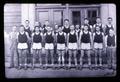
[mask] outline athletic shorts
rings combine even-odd
[[[33,49],[42,49],[42,47],[41,43],[33,43],[32,48]]]
[[[94,48],[97,49],[102,49],[103,48],[103,44],[101,43],[94,43]]]
[[[81,43],[81,49],[92,49],[90,47],[90,43]]]
[[[27,49],[28,47],[27,43],[18,43],[18,44],[17,48],[20,49]]]
[[[69,43],[68,45],[68,49],[77,49],[77,43]]]
[[[45,45],[45,49],[54,49],[54,47],[53,43],[46,43]]]
[[[60,50],[65,50],[65,44],[59,44],[58,42],[57,47],[57,49]]]

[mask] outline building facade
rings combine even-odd
[[[55,25],[53,24],[63,25],[63,21],[64,19],[68,19],[70,20],[70,24],[83,24],[83,22],[84,18],[88,18],[90,20],[90,24],[92,24],[92,26],[95,22],[95,18],[97,17],[101,17],[103,25],[107,23],[107,19],[108,17],[112,17],[113,19],[113,23],[115,27],[115,31],[116,29],[116,5],[114,4],[5,4],[4,9],[4,25],[5,29],[10,29],[12,25],[15,25],[20,26],[18,25],[23,24],[24,26],[25,20],[29,20],[30,22],[31,29],[33,29],[35,21],[39,21],[43,25],[45,20],[49,20],[51,26]]]

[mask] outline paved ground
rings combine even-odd
[[[111,76],[115,76],[116,74],[116,72],[112,70],[107,69],[107,68],[103,70],[102,69],[94,70],[96,69],[90,70],[87,68],[85,68],[81,70],[77,70],[73,68],[70,70],[61,69],[57,70],[54,70],[50,68],[46,70],[40,69],[41,68],[36,68],[33,70],[30,69],[30,68],[26,70],[22,69],[20,70],[13,68],[10,69],[8,68],[5,69],[6,77],[9,78],[53,78],[57,77],[57,78],[61,77],[65,78],[63,77],[102,77]]]

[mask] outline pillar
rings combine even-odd
[[[108,17],[112,17],[113,21],[113,25],[115,26],[114,28],[116,32],[116,6],[115,4],[101,4],[101,10],[100,8],[101,13],[101,17],[102,21],[103,24],[107,24],[107,19]]]
[[[21,22],[24,26],[25,24],[25,20],[29,20],[30,22],[30,29],[33,29],[35,20],[35,4],[21,4]]]

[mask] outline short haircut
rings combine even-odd
[[[30,21],[28,20],[24,21],[30,23]]]
[[[20,25],[20,27],[24,27],[24,25]]]
[[[96,19],[102,19],[100,17],[96,17]]]
[[[62,28],[62,25],[59,25],[58,28]]]
[[[24,25],[21,25],[19,26],[24,28],[25,31],[25,29]]]
[[[112,21],[112,17],[108,17],[107,19],[111,19]]]
[[[36,27],[41,28],[39,26],[35,26],[33,32],[35,32]],[[40,32],[40,29],[39,30]]]
[[[64,19],[64,21],[68,21],[69,23],[69,19]]]
[[[88,20],[88,18],[84,18],[84,20]]]
[[[90,27],[86,24],[84,26]]]

